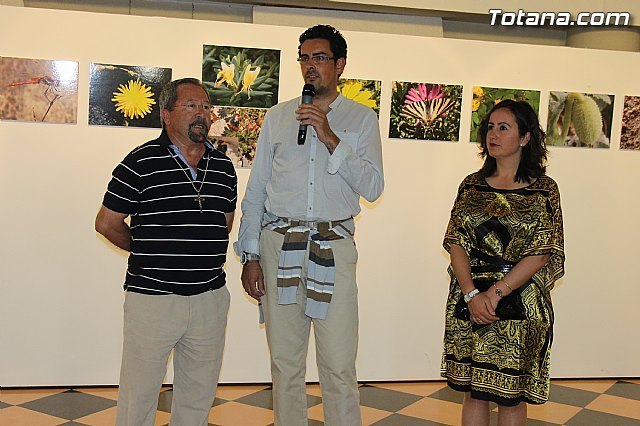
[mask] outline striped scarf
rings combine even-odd
[[[335,261],[330,241],[354,237],[355,225],[353,218],[328,222],[315,222],[275,217],[264,224],[263,228],[274,231],[285,236],[279,259],[277,279],[278,303],[283,305],[296,303],[296,295],[305,262],[307,266],[306,294],[307,300],[305,314],[311,318],[320,319],[326,319],[330,302],[332,298],[335,279]],[[305,259],[308,249],[308,258]]]

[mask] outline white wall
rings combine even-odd
[[[476,144],[467,143],[472,85],[541,89],[543,106],[551,89],[616,94],[612,149],[606,150],[552,148],[549,172],[560,184],[566,229],[567,274],[554,293],[557,320],[551,372],[556,377],[596,377],[639,376],[640,333],[634,321],[637,303],[637,243],[640,239],[639,208],[636,185],[640,180],[640,153],[618,151],[623,94],[640,95],[640,81],[632,78],[640,65],[638,54],[366,33],[345,32],[350,48],[346,77],[383,80],[381,131],[387,136],[392,80],[464,84],[461,142],[453,143],[390,140],[383,136],[386,191],[375,205],[366,204],[357,222],[357,241],[360,253],[359,272],[361,333],[358,367],[361,380],[403,380],[438,379],[449,260],[440,245],[457,187],[462,177],[479,167]],[[0,56],[74,60],[80,63],[78,125],[0,122],[0,223],[4,224],[0,238],[0,386],[111,384],[117,383],[121,349],[122,285],[127,258],[95,234],[92,223],[113,168],[130,149],[158,135],[158,130],[87,126],[89,64],[93,62],[171,67],[175,78],[201,75],[202,44],[213,44],[282,49],[280,100],[298,96],[302,82],[295,58],[299,28],[84,13],[0,6]],[[269,382],[268,355],[263,329],[257,325],[257,307],[241,292],[239,261],[231,252],[227,268],[232,299],[222,382]],[[250,171],[238,169],[241,198]],[[315,368],[310,369],[309,379],[315,379]]]

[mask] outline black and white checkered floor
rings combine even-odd
[[[553,380],[549,402],[541,406],[529,406],[527,425],[571,425],[640,426],[640,379],[618,380]],[[12,389],[0,388],[0,426],[11,426],[87,425],[91,426],[114,425],[116,411],[117,388],[82,388]],[[462,395],[449,389],[443,382],[417,382],[413,383],[378,383],[362,384],[360,388],[363,424],[384,426],[455,425],[460,423]],[[271,410],[271,391],[269,385],[221,385],[209,417],[210,425],[264,426],[273,424],[273,414]],[[323,418],[321,393],[318,385],[310,384],[307,388],[310,425],[322,425]],[[169,421],[172,392],[171,387],[165,387],[160,395],[156,420],[156,426],[166,425]],[[492,413],[492,424],[496,423],[497,415]]]

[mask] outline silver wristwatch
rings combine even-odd
[[[250,261],[259,260],[260,256],[254,253],[242,252],[240,257],[240,261],[242,265],[244,265],[248,262]]]
[[[475,288],[468,293],[464,295],[464,299],[465,303],[467,303],[480,292],[477,288]]]

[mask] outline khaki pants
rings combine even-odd
[[[124,339],[116,424],[120,426],[153,426],[155,419],[159,392],[165,376],[168,358],[173,349],[174,382],[171,421],[171,426],[199,426],[208,424],[208,415],[214,399],[221,366],[230,296],[226,286],[219,289],[192,296],[164,295],[149,295],[127,292],[124,305]]]
[[[331,241],[336,267],[334,294],[325,320],[311,319],[305,315],[306,295],[305,284],[298,287],[296,304],[277,305],[277,265],[284,237],[274,231],[263,230],[260,238],[261,264],[265,278],[266,294],[263,298],[266,331],[271,357],[275,426],[307,426],[307,408],[305,384],[306,362],[310,327],[313,322],[316,343],[317,363],[323,400],[324,420],[326,426],[348,426],[361,425],[361,418],[355,365],[358,340],[358,314],[356,276],[357,252],[353,240],[349,239]],[[306,266],[303,270],[302,282],[306,282]]]

